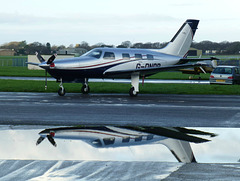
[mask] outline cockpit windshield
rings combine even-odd
[[[91,51],[84,56],[86,56],[93,57],[99,59],[101,57],[102,53],[102,51],[100,50],[93,50]]]

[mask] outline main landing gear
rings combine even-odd
[[[88,84],[88,79],[86,78],[85,77],[83,85],[81,89],[82,94],[88,94],[90,92],[90,88]],[[58,91],[58,95],[60,96],[64,96],[66,92],[66,90],[63,86],[63,82],[61,78],[60,81],[59,87],[60,87]]]
[[[136,97],[138,94],[138,92],[136,92],[134,87],[132,87],[129,91],[129,95],[132,97]]]
[[[136,97],[138,95],[139,89],[139,74],[132,74],[131,77],[131,84],[132,86],[130,90],[129,91],[129,95],[132,97]],[[85,77],[83,85],[81,89],[82,94],[88,94],[90,92],[90,88],[88,84],[88,79],[86,78]],[[66,92],[65,88],[63,86],[63,82],[61,78],[60,81],[59,87],[60,87],[58,91],[59,96],[64,96]]]
[[[132,86],[130,90],[129,91],[129,95],[132,97],[136,97],[138,95],[139,89],[139,73],[133,73],[131,76],[131,84]]]

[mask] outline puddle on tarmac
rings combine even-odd
[[[36,143],[39,138],[39,132],[51,127],[47,126],[0,126],[0,159],[16,159],[51,160],[81,160],[122,161],[159,161],[176,162],[177,160],[165,145],[161,144],[149,144],[143,145],[111,148],[111,144],[112,139],[117,130],[106,132],[104,134],[108,135],[111,139],[105,142],[110,148],[99,148],[99,143],[96,138],[89,144],[76,138],[74,134],[68,132],[68,137],[70,134],[70,139],[56,139],[59,134],[55,131],[54,140],[58,146],[54,147],[47,139],[43,140],[37,147]],[[192,150],[198,163],[235,163],[239,162],[240,156],[240,128],[188,128],[191,129],[195,129],[216,134],[218,136],[212,137],[204,135],[195,135],[196,137],[211,140],[207,142],[197,143],[190,143]],[[142,140],[152,140],[153,138],[148,135],[144,135],[133,138],[134,132],[140,130],[133,130],[133,132],[125,132],[126,136],[121,136],[121,140],[129,141],[129,139],[133,139],[136,143]],[[85,131],[85,135],[91,136],[89,130]],[[96,131],[90,130],[90,132],[96,133]],[[94,148],[91,144],[95,144]],[[104,143],[101,142],[100,146]]]

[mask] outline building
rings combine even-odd
[[[188,56],[198,56],[198,57],[202,56],[202,50],[199,50],[195,48],[190,48],[188,52]]]
[[[14,56],[15,52],[14,50],[10,49],[0,49],[0,56]]]

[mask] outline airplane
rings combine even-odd
[[[217,136],[216,134],[193,129],[189,129],[180,127],[164,127],[130,126],[83,126],[79,127],[65,127],[46,129],[39,133],[40,136],[36,143],[38,146],[46,137],[52,145],[56,147],[57,145],[54,139],[60,139],[81,140],[92,146],[96,148],[106,148],[127,147],[136,145],[155,144],[162,144],[166,146],[171,152],[179,162],[189,163],[196,162],[194,155],[189,142],[198,143],[202,143],[211,141],[207,139],[194,136],[192,135],[201,135],[213,137]]]
[[[180,71],[184,74],[199,75],[201,74],[199,73],[205,73],[203,74],[210,73],[217,67],[217,58],[214,60],[210,61],[206,61],[196,62],[201,64],[201,66],[196,66],[192,68],[180,69],[178,70]],[[189,76],[189,79],[192,79],[192,76]],[[201,77],[198,78],[201,79]]]
[[[207,59],[187,59],[186,57],[196,31],[199,21],[194,19],[188,19],[183,24],[168,44],[167,46],[161,49],[145,49],[123,48],[97,48],[93,49],[79,57],[70,58],[58,60],[55,60],[56,54],[52,56],[46,61],[40,54],[36,53],[38,60],[39,58],[40,63],[26,62],[29,64],[35,65],[45,69],[47,76],[47,72],[59,82],[60,82],[58,93],[60,96],[64,96],[66,92],[63,86],[63,83],[68,83],[72,82],[77,83],[82,83],[83,85],[81,89],[82,93],[85,94],[89,93],[90,89],[88,82],[89,78],[131,78],[131,87],[129,91],[130,96],[134,97],[138,95],[139,89],[139,79],[142,78],[143,82],[145,77],[152,75],[161,71],[166,71],[170,70],[195,66],[199,66],[199,64],[187,63],[190,61],[209,60]]]

